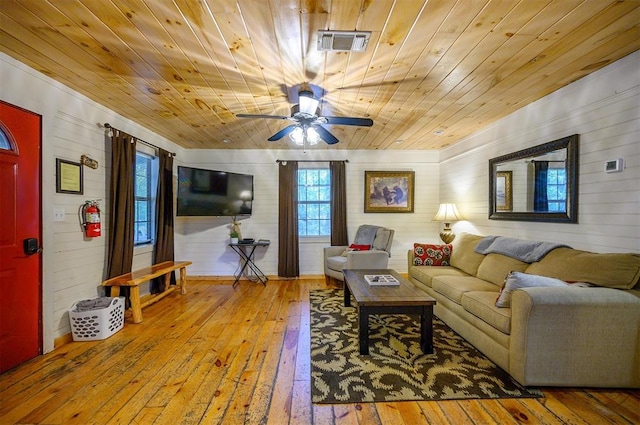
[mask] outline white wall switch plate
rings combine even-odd
[[[65,220],[65,210],[61,208],[57,208],[55,209],[54,210],[54,222],[64,222]]]

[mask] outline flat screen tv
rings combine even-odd
[[[252,211],[253,189],[253,175],[243,174],[179,166],[178,171],[177,206],[177,216],[236,216],[251,215]]]

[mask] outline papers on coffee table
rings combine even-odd
[[[392,275],[364,275],[364,278],[369,285],[374,286],[397,286],[401,283]]]

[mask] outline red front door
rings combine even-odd
[[[0,166],[0,373],[42,353],[41,320],[41,255],[39,251],[41,234],[40,175],[41,116],[37,115],[0,101]]]

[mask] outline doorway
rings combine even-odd
[[[42,353],[42,301],[41,206],[41,116],[0,101],[0,373],[12,368]]]

